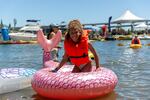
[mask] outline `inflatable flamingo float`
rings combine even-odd
[[[31,83],[33,88],[39,95],[50,98],[59,99],[81,99],[92,98],[104,95],[109,93],[113,91],[118,81],[118,79],[116,75],[112,70],[105,68],[101,67],[99,70],[98,68],[95,72],[96,67],[94,66],[93,65],[93,70],[92,72],[74,73],[71,72],[74,65],[65,65],[56,73],[50,72],[50,70],[54,69],[60,63],[52,61],[48,61],[44,64],[46,68],[44,68],[36,72],[34,75]],[[45,40],[41,40],[43,41],[40,43],[45,50],[49,50],[53,48],[52,47],[56,47],[54,45],[51,47],[46,47],[48,46],[45,44],[43,44]],[[55,45],[58,43],[57,39],[56,37]]]

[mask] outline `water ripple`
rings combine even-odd
[[[97,41],[92,43],[98,54],[100,59],[100,63],[105,67],[109,68],[115,72],[118,77],[119,81],[117,86],[115,90],[118,94],[117,99],[120,100],[150,100],[150,95],[149,97],[150,89],[150,57],[149,55],[150,47],[146,46],[144,46],[140,49],[133,49],[129,48],[129,45],[131,41],[113,41],[99,42]],[[0,68],[9,67],[29,67],[38,69],[41,68],[42,64],[42,52],[43,52],[39,45],[0,45]],[[62,58],[63,50],[65,49],[60,49],[59,52],[59,60],[63,59]],[[145,44],[150,43],[150,40],[142,40],[142,43]],[[123,46],[117,46],[118,42],[119,44],[121,42],[125,45]],[[61,43],[62,47],[64,46]]]

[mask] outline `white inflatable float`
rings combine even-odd
[[[36,71],[35,69],[29,68],[1,68],[0,71],[0,94],[1,94],[14,91],[29,87],[31,86],[31,79],[33,75]]]
[[[36,71],[35,69],[29,68],[0,68],[0,94],[1,94],[14,91],[29,87],[31,86],[31,80],[33,76],[33,75]],[[62,36],[61,31],[57,31],[59,32],[50,40],[47,40],[45,37],[43,32],[41,31],[43,30],[38,30],[37,33],[37,39],[39,43],[46,52],[48,52],[58,44],[61,39]]]

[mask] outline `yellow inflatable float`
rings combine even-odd
[[[137,49],[142,47],[142,44],[130,44],[130,48]]]
[[[90,51],[88,51],[88,55],[93,61],[94,57],[94,56],[92,52]]]

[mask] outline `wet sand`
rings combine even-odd
[[[4,94],[1,94],[0,96],[0,100],[55,100],[53,99],[45,98],[39,95],[35,92],[34,91],[32,88],[33,87],[31,87],[21,90],[19,90],[17,91]],[[93,99],[86,99],[89,100],[116,100],[117,96],[115,92],[114,91],[104,96],[95,98]]]

